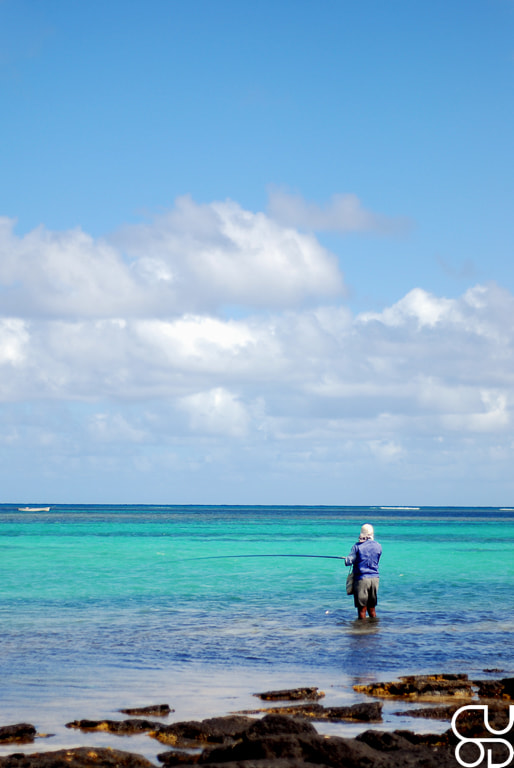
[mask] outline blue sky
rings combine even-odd
[[[407,2],[168,0],[91,2],[0,0],[1,181],[0,186],[0,476],[4,500],[195,503],[512,504],[514,370],[513,149],[514,7],[512,0],[419,3]]]

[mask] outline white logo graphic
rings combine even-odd
[[[485,752],[484,744],[502,743],[507,750],[509,755],[505,762],[492,762],[492,750],[490,746],[487,750],[487,764],[488,768],[502,768],[511,764],[514,754],[514,748],[507,740],[499,738],[468,738],[460,734],[458,730],[456,721],[460,714],[467,710],[483,711],[483,717],[485,726],[488,731],[496,737],[505,734],[510,731],[514,724],[514,705],[509,705],[509,723],[507,727],[501,730],[492,729],[489,723],[488,705],[467,705],[460,708],[454,713],[451,723],[451,727],[455,735],[459,738],[459,742],[456,748],[455,756],[459,764],[465,768],[473,768],[481,763],[484,758]],[[472,762],[467,762],[461,759],[460,754],[461,748],[466,744],[475,744],[479,751],[479,755],[477,759]]]

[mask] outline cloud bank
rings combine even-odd
[[[231,201],[203,206],[183,197],[173,210],[145,224],[125,228],[109,240],[96,240],[80,230],[56,233],[41,228],[18,238],[12,221],[3,220],[0,236],[0,434],[4,485],[13,493],[28,465],[35,484],[54,493],[105,493],[113,500],[182,501],[222,502],[403,503],[419,492],[425,503],[442,503],[436,495],[456,486],[464,493],[468,477],[497,487],[499,496],[510,491],[514,394],[514,297],[496,285],[478,285],[454,299],[437,297],[418,287],[381,312],[353,314],[344,305],[344,281],[335,258],[314,239],[261,213],[250,213]],[[173,498],[162,498],[170,490],[164,479],[173,477]],[[246,310],[226,313],[227,305]],[[90,478],[101,484],[92,492]]]

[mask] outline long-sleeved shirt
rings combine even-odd
[[[352,548],[348,557],[345,558],[345,566],[353,565],[354,580],[359,580],[363,578],[379,578],[379,572],[378,566],[382,551],[381,544],[371,539],[361,542],[357,542]]]

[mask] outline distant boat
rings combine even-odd
[[[27,512],[46,512],[50,511],[50,507],[46,507],[22,507],[18,508],[18,511]]]

